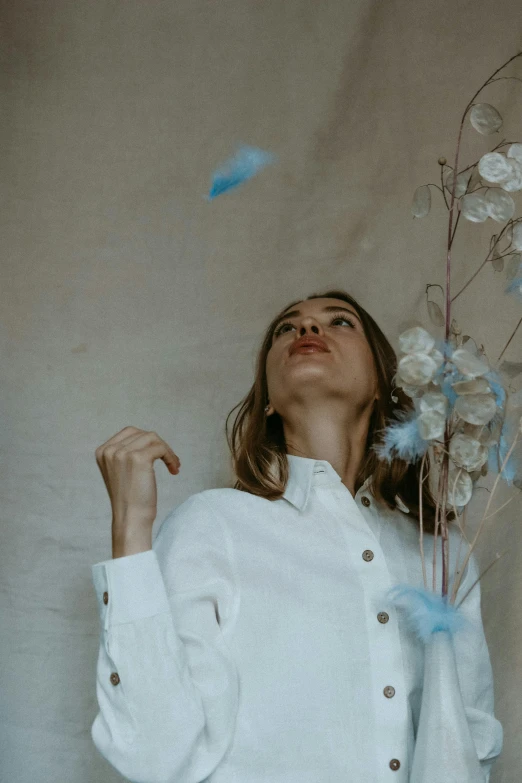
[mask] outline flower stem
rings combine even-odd
[[[462,565],[462,571],[464,571],[483,527],[487,512],[491,503],[494,494],[502,473],[507,462],[516,445],[520,431],[520,429],[518,429],[513,442],[504,460],[500,470],[496,477],[487,505],[477,531]],[[460,585],[462,574],[460,574],[458,578],[455,580],[454,593],[457,594]]]
[[[422,484],[429,476],[428,472],[425,477],[422,476],[427,455],[427,451],[422,458],[420,470],[419,491],[419,510],[420,536],[419,540],[424,586],[427,590],[427,581],[425,559],[423,543],[423,510],[422,505],[423,489]]]
[[[491,81],[495,76],[513,60],[522,55],[522,51],[510,58],[492,74],[473,96],[464,110],[460,124],[456,148],[453,172],[453,181],[449,211],[447,244],[446,285],[445,329],[444,360],[448,360],[447,351],[451,320],[451,294],[450,290],[451,276],[451,253],[454,236],[453,225],[453,218],[456,205],[455,198],[459,157],[465,119],[475,99],[479,94]],[[446,597],[448,590],[448,580],[447,567],[449,560],[449,547],[447,523],[447,512],[446,503],[448,483],[448,468],[449,454],[444,452],[442,470],[442,523],[441,544],[442,552],[442,595]],[[450,422],[446,419],[444,438],[445,451],[449,453],[450,429]],[[434,571],[433,578],[435,582],[436,548],[434,545]],[[457,218],[455,230],[458,222]],[[437,532],[436,526],[435,537]]]

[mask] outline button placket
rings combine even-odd
[[[383,692],[384,696],[389,699],[393,698],[395,694],[395,688],[390,685],[384,687]],[[378,613],[377,617],[379,622],[383,624],[387,623],[389,621],[389,617],[388,613],[383,611]],[[374,554],[371,550],[364,550],[362,556],[367,563],[373,560]],[[394,758],[390,760],[389,765],[392,770],[397,771],[400,767],[400,761]],[[371,501],[366,496],[362,496],[361,503],[366,507],[370,507]]]
[[[370,499],[366,494],[354,498],[343,484],[333,489],[340,491],[341,495],[349,495],[348,502],[354,501],[359,511],[359,515],[365,524],[367,533],[373,537],[380,547],[379,537],[373,530],[366,517],[363,513],[358,502],[366,508],[370,508],[372,504]],[[383,723],[391,725],[391,716],[398,712],[405,712],[400,702],[393,707],[391,701],[396,694],[396,690],[394,686],[388,684],[380,689],[380,699],[385,698],[389,699],[391,712],[387,718],[388,710],[383,710]],[[391,671],[389,667],[390,661],[384,654],[377,637],[375,637],[375,642],[378,646],[372,657],[377,668],[382,672],[386,670]],[[374,550],[364,548],[361,552],[362,559],[367,563],[371,562],[375,557]],[[398,758],[388,758],[387,764],[391,770],[396,771],[400,769],[401,763]],[[379,623],[387,624],[391,618],[386,611],[379,611],[376,616]],[[339,513],[332,499],[326,497],[321,499],[325,506],[329,507],[333,513]],[[382,576],[378,571],[375,575],[378,583],[382,583]],[[393,638],[397,638],[397,630],[394,628],[389,630]],[[378,699],[378,691],[374,694]],[[384,757],[383,762],[387,763]]]

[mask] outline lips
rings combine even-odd
[[[291,345],[289,353],[291,355],[297,351],[301,348],[308,347],[314,348],[322,351],[329,352],[325,342],[319,338],[304,337],[296,341]]]

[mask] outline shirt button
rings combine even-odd
[[[364,550],[363,554],[362,555],[363,559],[368,562],[372,560],[374,556],[374,553],[370,550]]]
[[[103,595],[103,601],[106,606],[108,603],[108,592],[104,592]]]
[[[367,507],[370,506],[370,501],[368,497],[364,496],[362,496],[361,501],[363,505]]]
[[[382,612],[378,613],[377,618],[379,622],[384,624],[384,623],[388,622],[389,618],[389,615],[385,612]]]
[[[114,685],[115,685],[119,684],[120,680],[119,676],[117,672],[113,672],[110,676],[110,682]]]
[[[392,698],[395,694],[395,689],[391,686],[386,686],[383,691],[384,695],[388,698]]]
[[[395,771],[399,769],[400,767],[400,761],[397,759],[392,759],[389,764],[390,768]]]

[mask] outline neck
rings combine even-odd
[[[327,460],[340,476],[343,483],[354,497],[361,483],[356,483],[357,475],[365,456],[365,448],[372,408],[362,413],[338,411],[331,404],[323,409],[315,404],[312,409],[300,405],[298,410],[292,410],[291,415],[283,420],[285,439],[288,454],[320,460]]]

